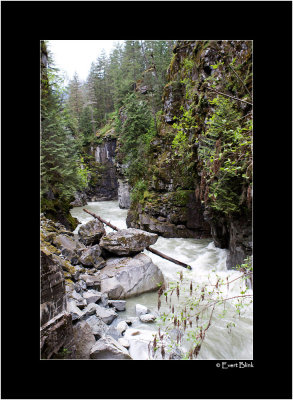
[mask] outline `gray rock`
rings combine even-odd
[[[95,219],[88,222],[80,227],[78,232],[79,240],[84,244],[88,246],[89,245],[98,244],[101,237],[105,234],[105,230],[103,224],[103,223],[98,220]]]
[[[102,337],[107,333],[109,328],[107,324],[105,324],[101,318],[97,317],[97,315],[92,315],[86,319],[86,321],[89,325],[93,334],[94,335],[96,339],[100,339]]]
[[[103,293],[107,293],[109,298],[114,300],[117,299],[125,299],[139,294],[157,289],[159,283],[164,283],[164,278],[160,269],[152,262],[151,258],[144,254],[139,254],[133,257],[112,258],[108,259],[105,267],[101,270],[99,275],[101,280],[100,287],[100,291]]]
[[[79,293],[82,293],[84,289],[85,291],[87,288],[87,287],[86,283],[82,280],[78,280],[75,284],[74,287],[75,291]]]
[[[107,293],[102,293],[100,301],[100,305],[104,307],[108,307],[108,297]]]
[[[95,304],[96,308],[96,314],[100,319],[101,317],[102,321],[109,325],[118,315],[117,314],[113,309],[107,309],[98,305]]]
[[[85,318],[90,316],[96,314],[96,307],[98,307],[95,303],[91,303],[89,304],[88,304],[86,308],[83,310],[82,317]]]
[[[98,340],[91,350],[90,357],[92,359],[107,359],[111,360],[116,359],[131,359],[131,358],[127,350],[117,341],[110,336],[106,336]]]
[[[105,265],[105,260],[101,257],[100,256],[102,251],[99,245],[97,244],[85,250],[80,257],[79,260],[83,265],[91,267],[91,266],[99,269],[104,267]]]
[[[129,349],[129,353],[131,357],[135,360],[148,360],[153,359],[158,360],[162,359],[161,350],[161,342],[157,340],[157,346],[158,350],[153,355],[151,350],[149,355],[148,344],[152,343],[156,334],[158,339],[158,332],[154,330],[149,330],[128,328],[125,332],[123,339],[128,340],[130,345]],[[164,348],[167,348],[166,343]]]
[[[74,290],[74,291],[69,293],[68,298],[69,300],[72,299],[75,301],[76,306],[80,307],[81,308],[85,307],[87,304],[87,303],[83,296],[82,296]]]
[[[126,301],[122,300],[110,300],[109,299],[108,304],[116,309],[116,311],[124,311],[126,308]]]
[[[72,238],[65,235],[59,235],[53,238],[53,244],[61,251],[61,255],[73,265],[79,264],[78,263],[80,254],[81,255],[81,250],[85,249],[85,246]]]
[[[145,306],[140,304],[136,304],[135,308],[136,310],[136,315],[140,317],[141,315],[148,314],[150,310],[146,307]]]
[[[133,228],[125,229],[116,232],[112,232],[103,237],[100,242],[100,246],[105,249],[112,253],[119,255],[129,255],[143,251],[147,247],[156,242],[158,238],[158,235]]]
[[[154,322],[156,318],[156,316],[152,314],[143,314],[145,315],[140,315],[139,320],[140,318],[140,321],[145,323]]]
[[[99,276],[95,275],[81,274],[80,277],[81,280],[85,281],[86,285],[86,287],[93,287],[97,289],[99,289],[100,284],[100,280]]]
[[[119,322],[116,328],[117,331],[122,334],[125,330],[126,331],[127,328],[128,330],[128,326],[126,322],[124,321],[120,321],[122,322]]]
[[[130,188],[128,183],[127,180],[123,179],[118,179],[118,202],[119,208],[124,209],[129,209],[130,205]]]
[[[83,293],[83,297],[85,300],[87,304],[94,303],[95,303],[101,299],[102,294],[100,292],[93,290],[89,290]]]
[[[123,347],[128,348],[130,347],[130,344],[128,340],[124,338],[119,338],[118,341]]]
[[[72,320],[73,321],[79,319],[83,317],[83,311],[80,310],[77,306],[74,301],[68,301],[67,304],[67,312],[71,314]]]
[[[75,354],[75,358],[78,359],[90,359],[90,353],[91,349],[95,344],[96,340],[89,324],[85,321],[81,321],[79,322],[73,326],[73,333],[76,350]]]

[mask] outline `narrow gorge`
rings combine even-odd
[[[70,82],[62,100],[56,98],[49,77],[50,57],[48,50],[51,41],[41,43],[42,142],[41,247],[41,359],[130,359],[134,360],[183,359],[252,359],[252,303],[253,291],[252,268],[252,202],[253,198],[252,121],[252,42],[243,40],[176,40],[170,41],[125,41],[124,47],[117,45],[108,58],[100,57],[92,66],[86,82],[81,85],[76,75]],[[187,270],[148,251],[149,246],[189,265]],[[83,210],[90,210],[118,227],[117,233]],[[59,101],[64,112],[64,121],[56,118],[55,108]]]

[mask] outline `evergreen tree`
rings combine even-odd
[[[41,195],[43,199],[58,199],[68,200],[81,185],[79,174],[79,159],[77,153],[76,143],[71,133],[66,126],[66,120],[64,110],[64,104],[62,98],[63,91],[61,87],[56,68],[53,67],[53,61],[48,51],[48,65],[42,64],[41,75],[42,79],[41,94]],[[46,44],[42,41],[42,48],[46,50]]]

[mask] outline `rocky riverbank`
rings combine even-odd
[[[157,314],[140,305],[136,306],[136,317],[124,320],[119,317],[119,312],[125,310],[127,298],[156,289],[164,282],[163,274],[147,255],[140,253],[148,246],[155,243],[158,235],[135,229],[130,229],[106,234],[103,224],[96,220],[92,220],[80,227],[77,236],[70,232],[65,227],[46,218],[42,214],[41,219],[41,359],[141,359],[145,359],[148,345],[156,331],[146,331],[135,327],[142,323],[153,323]]]

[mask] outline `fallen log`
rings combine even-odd
[[[146,249],[154,254],[159,256],[171,262],[181,266],[190,270],[192,269],[190,266],[185,263],[182,262],[172,258],[168,256],[157,250],[156,250],[149,246],[150,247],[146,247]],[[82,210],[91,215],[95,218],[96,218],[103,223],[110,227],[114,230],[119,231],[119,229],[115,226],[94,213],[91,212],[85,209]]]

